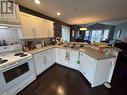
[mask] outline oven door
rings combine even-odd
[[[5,92],[9,90],[11,88],[15,86],[19,83],[25,79],[26,79],[32,75],[35,74],[34,70],[33,63],[32,59],[27,59],[27,60],[16,63],[12,66],[8,67],[10,68],[4,68],[6,69],[2,70],[2,73],[0,70],[0,79],[1,77],[0,82],[0,95]]]

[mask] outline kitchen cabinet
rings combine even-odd
[[[47,69],[52,65],[55,63],[55,57],[54,59],[55,52],[54,54],[55,50],[56,49],[51,49],[44,51],[33,55],[35,68],[36,74],[39,75],[40,74]]]
[[[80,56],[80,63],[81,61],[80,66],[80,71],[86,78],[91,84],[92,88],[93,87],[103,84],[105,82],[109,82],[110,84],[111,80],[111,77],[113,72],[112,71],[113,68],[115,64],[114,60],[116,59],[114,58],[112,58],[100,60],[96,60],[92,58],[85,54],[81,53]]]
[[[10,14],[8,17],[5,13],[5,15],[3,14],[0,15],[0,24],[4,24],[15,25],[19,25],[20,24],[20,20],[19,7],[16,3],[15,6],[15,11],[14,9],[15,13],[14,14]]]
[[[22,31],[22,38],[21,36],[22,39],[33,38],[40,38],[53,37],[53,21],[51,21],[37,17],[26,13],[20,12],[21,19]]]
[[[56,62],[57,63],[68,67],[74,69],[79,70],[79,64],[77,64],[77,61],[80,61],[79,57],[80,55],[79,56],[80,52],[79,51],[71,50],[67,49],[55,48]]]

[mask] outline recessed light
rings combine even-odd
[[[40,0],[34,0],[35,5],[36,4],[40,4]]]
[[[62,14],[59,12],[57,12],[57,15],[60,16]]]

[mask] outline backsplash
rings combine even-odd
[[[19,37],[19,33],[20,29],[18,28],[8,28],[6,29],[0,29],[0,41],[4,41],[2,40],[6,41],[6,44],[11,44],[20,43]]]
[[[48,38],[43,38],[29,39],[22,39],[21,42],[23,46],[23,50],[26,51],[35,49],[41,47],[48,45],[51,45],[52,43],[52,38],[50,37]]]

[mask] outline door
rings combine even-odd
[[[38,53],[34,55],[33,54],[35,68],[36,72],[37,75],[41,74],[45,69],[45,56],[44,58],[45,53],[41,52],[42,53]]]
[[[22,29],[22,38],[33,38],[35,34],[35,28],[34,30],[33,25],[34,21],[33,21],[31,16],[25,13],[20,12],[21,23]]]
[[[52,21],[47,21],[48,25],[47,28],[49,33],[48,37],[53,37],[54,36],[53,23]]]
[[[59,61],[60,57],[60,49],[59,48],[55,48],[55,61],[56,63],[60,63],[60,59]]]
[[[35,31],[35,36],[36,38],[40,38],[44,37],[43,32],[43,28],[44,30],[43,25],[42,18],[37,17],[33,16],[32,16],[34,23],[33,23]]]
[[[66,49],[60,49],[60,53],[59,58],[60,63],[59,64],[68,66],[68,63],[70,59],[70,54],[69,56],[70,52],[70,51]]]
[[[70,51],[70,57],[69,64],[71,68],[79,70],[77,69],[79,69],[80,59],[80,52],[79,51],[71,50]]]
[[[96,61],[90,57],[82,53],[80,54],[81,58],[80,56],[81,60],[80,58],[81,63],[80,64],[80,68],[81,72],[85,75],[86,79],[91,83],[93,82],[93,78],[95,69]]]

